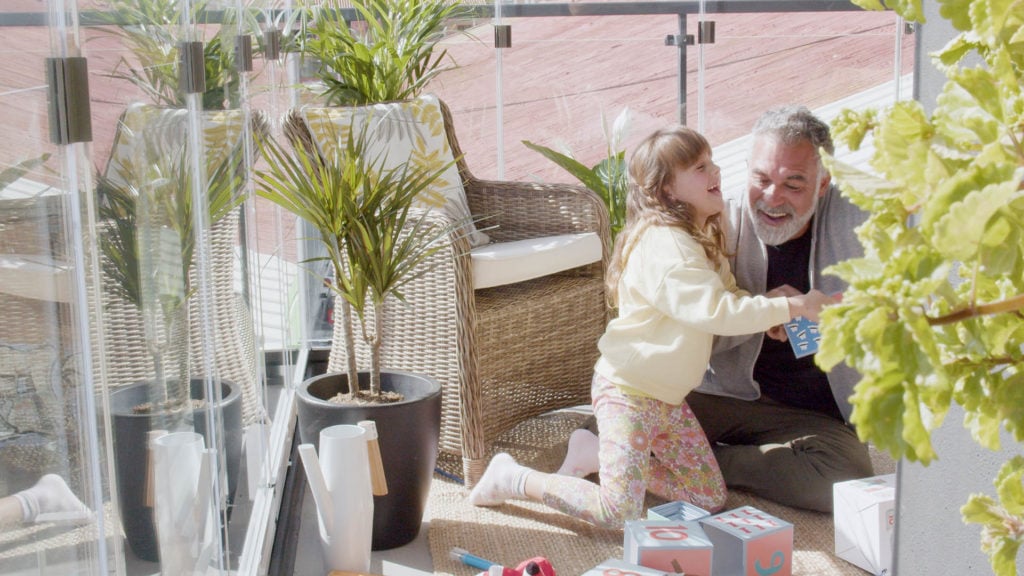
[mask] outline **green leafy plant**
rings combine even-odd
[[[150,161],[142,168],[117,164],[112,174],[100,175],[97,182],[98,212],[103,228],[99,240],[104,273],[112,279],[120,295],[148,317],[146,342],[153,359],[155,372],[153,399],[160,399],[159,406],[150,405],[140,410],[172,409],[182,406],[189,397],[188,329],[189,323],[187,302],[193,293],[190,277],[197,237],[194,221],[193,188],[195,184],[186,145],[170,150],[152,141],[146,156]],[[214,224],[241,204],[243,175],[240,150],[236,150],[217,164],[206,179],[207,221]],[[165,357],[168,353],[178,363],[177,376],[167,375]],[[163,333],[156,333],[154,326],[162,327]]]
[[[383,318],[385,301],[391,296],[402,301],[402,287],[431,270],[426,260],[445,247],[450,234],[464,226],[464,221],[443,225],[434,222],[413,207],[413,200],[443,174],[453,163],[437,167],[426,167],[407,161],[389,169],[386,155],[371,155],[367,149],[368,129],[350,130],[323,159],[308,146],[296,145],[290,153],[273,138],[262,139],[260,146],[266,156],[268,168],[256,172],[257,194],[309,222],[318,232],[334,270],[334,281],[329,285],[341,298],[341,315],[348,361],[347,374],[353,398],[361,395],[357,373],[352,311],[358,319],[363,339],[369,344],[371,352],[371,373],[369,399],[382,399],[380,351],[383,340]]]
[[[119,37],[130,51],[134,61],[122,56],[111,73],[111,77],[130,82],[138,88],[156,105],[181,108],[185,106],[185,95],[179,86],[179,51],[181,42],[186,39],[182,33],[186,4],[189,10],[188,18],[189,22],[200,22],[204,19],[209,1],[186,3],[179,0],[107,0],[109,12],[100,13],[101,18],[113,26],[112,33]],[[205,78],[205,89],[202,95],[203,110],[216,110],[239,107],[240,75],[235,63],[233,35],[236,15],[244,19],[246,29],[258,31],[260,27],[249,10],[229,10],[224,12],[226,18],[218,30],[203,46],[203,59]]]
[[[602,120],[607,148],[605,158],[591,168],[574,159],[570,150],[565,153],[528,141],[523,141],[524,145],[554,162],[585,186],[599,195],[603,201],[609,213],[612,238],[616,236],[625,224],[628,177],[624,142],[629,123],[630,111],[626,107],[616,119],[610,131],[603,115]]]
[[[445,49],[437,50],[437,45],[444,35],[449,20],[469,16],[469,10],[458,1],[440,0],[355,0],[351,3],[362,21],[347,22],[342,11],[331,4],[302,11],[301,25],[296,36],[297,48],[306,57],[315,58],[318,63],[318,76],[325,86],[323,94],[328,105],[354,105],[405,100],[421,94],[426,85],[440,73],[455,66]]]
[[[940,0],[940,12],[960,33],[932,58],[947,78],[930,117],[919,102],[901,101],[882,110],[843,113],[833,124],[835,138],[856,150],[868,134],[874,135],[873,176],[832,160],[828,164],[844,192],[871,216],[857,232],[866,256],[836,265],[829,271],[850,282],[841,302],[822,313],[822,341],[816,361],[827,369],[844,360],[863,375],[855,390],[853,419],[861,436],[898,457],[927,464],[936,457],[930,434],[942,424],[953,401],[965,410],[964,423],[979,446],[997,450],[1001,428],[1007,430],[1017,442],[1024,440],[1024,209],[1024,108],[1021,95],[1024,84],[1024,4],[969,0]],[[996,480],[998,500],[975,494],[961,510],[965,521],[983,524],[982,546],[996,575],[1016,575],[1015,560],[1024,531],[1024,461],[1016,458],[1005,465]],[[893,2],[890,7],[910,21],[923,21],[920,1]],[[865,8],[883,9],[877,0],[859,0]]]
[[[0,191],[6,188],[29,172],[42,165],[49,159],[50,153],[45,153],[39,156],[21,161],[0,171]]]

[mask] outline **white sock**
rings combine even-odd
[[[515,462],[511,455],[504,453],[499,453],[494,456],[480,479],[471,492],[469,498],[471,503],[476,506],[497,506],[512,498],[526,498],[525,486],[527,477],[532,470]]]
[[[558,471],[557,474],[582,478],[599,471],[599,437],[587,429],[583,428],[573,431],[569,438],[567,451],[565,459]]]
[[[70,520],[88,517],[90,513],[88,509],[74,494],[67,485],[63,478],[55,474],[48,474],[40,478],[35,485],[30,488],[14,494],[21,504],[24,522],[40,522],[52,520]]]

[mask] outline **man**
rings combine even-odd
[[[851,409],[848,399],[859,376],[846,365],[839,365],[826,375],[814,362],[813,356],[796,358],[780,326],[765,337],[718,338],[703,384],[686,399],[709,437],[728,487],[747,490],[783,504],[826,512],[832,511],[832,486],[835,482],[873,475],[867,449],[847,422]],[[822,273],[828,266],[863,253],[853,230],[866,216],[841,195],[821,162],[818,150],[834,151],[828,127],[805,108],[790,106],[769,110],[754,124],[747,191],[726,191],[726,209],[732,268],[739,286],[754,294],[803,293],[814,287],[828,294],[839,294],[846,288],[840,279]]]

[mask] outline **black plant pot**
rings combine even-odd
[[[339,393],[348,393],[348,377],[341,373],[330,373],[313,377],[303,382],[297,394],[298,424],[301,442],[319,446],[319,434],[322,429],[336,424],[354,424],[364,420],[373,420],[376,424],[388,491],[387,495],[374,497],[372,550],[386,550],[407,544],[415,538],[420,530],[437,457],[441,415],[441,387],[436,380],[423,375],[387,370],[381,377],[383,390],[400,392],[404,397],[403,401],[389,404],[349,405],[331,403],[326,400]],[[360,372],[360,384],[367,389],[370,374]]]
[[[122,524],[130,548],[138,558],[153,562],[160,561],[152,507],[146,504],[146,486],[147,444],[148,432],[155,430],[173,431],[172,424],[183,425],[209,439],[207,432],[207,418],[211,405],[196,409],[183,416],[178,414],[176,423],[174,415],[162,414],[133,414],[133,408],[149,400],[148,393],[151,384],[143,382],[124,387],[111,393],[110,399],[112,418],[115,468]],[[222,400],[215,408],[220,410],[224,425],[224,446],[228,487],[228,512],[233,501],[239,470],[243,434],[242,425],[242,406],[240,390],[235,384],[222,381]],[[192,399],[204,398],[204,380],[194,378],[189,384]]]

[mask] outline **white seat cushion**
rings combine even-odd
[[[55,262],[47,256],[39,255],[20,255],[2,254],[0,258],[0,293],[11,294],[20,297],[55,302],[69,302],[71,298],[71,275],[69,266]]]
[[[569,234],[508,242],[494,243],[471,249],[474,289],[478,289],[511,284],[574,268],[599,261],[602,256],[602,245],[596,232]]]

